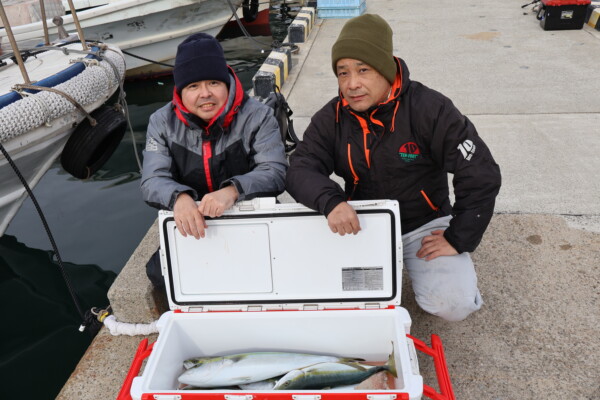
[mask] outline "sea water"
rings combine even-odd
[[[108,307],[106,292],[157,216],[157,211],[144,203],[139,189],[140,172],[135,153],[141,158],[149,115],[172,99],[173,76],[165,76],[126,82],[125,87],[133,134],[128,131],[116,151],[104,166],[88,180],[79,180],[70,176],[56,161],[33,190],[44,214],[59,251],[65,270],[82,310]],[[0,383],[0,398],[34,398],[38,400],[55,399],[93,338],[88,332],[80,333],[78,329],[82,321],[59,268],[48,237],[31,200],[27,199],[0,240]],[[252,87],[251,79],[270,51],[268,45],[274,40],[284,41],[286,28],[299,8],[295,2],[272,2],[270,13],[271,37],[261,32],[255,37],[260,43],[252,42],[247,38],[236,37],[235,28],[224,33],[222,42],[228,62],[238,74],[246,91]]]

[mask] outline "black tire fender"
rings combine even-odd
[[[242,7],[243,17],[246,22],[253,22],[258,17],[259,1],[260,0],[243,0]]]
[[[69,138],[61,154],[61,164],[64,170],[78,179],[87,179],[101,168],[114,152],[123,138],[127,125],[126,117],[113,107],[102,106],[90,114],[98,122],[93,128],[87,118],[80,123]]]

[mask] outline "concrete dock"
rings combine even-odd
[[[597,79],[600,62],[600,32],[586,25],[582,30],[543,31],[526,1],[418,0],[367,0],[367,12],[383,15],[394,30],[394,53],[405,60],[411,72],[411,78],[447,95],[475,125],[502,169],[503,184],[496,206],[496,213],[478,249],[472,254],[478,272],[480,288],[485,304],[481,310],[460,323],[448,323],[421,311],[415,303],[408,279],[404,279],[402,304],[412,316],[412,335],[428,342],[430,334],[437,333],[443,341],[450,374],[457,399],[544,399],[600,400],[600,182],[600,86]],[[337,82],[331,69],[330,49],[346,19],[318,19],[293,57],[293,67],[282,88],[294,113],[295,130],[301,135],[315,112],[337,93]],[[116,399],[142,336],[113,336],[103,327],[57,398],[63,400]],[[149,323],[166,310],[165,300],[153,293],[144,271],[146,261],[158,246],[158,230],[152,227],[115,282],[109,293],[115,317],[122,322]],[[433,364],[425,358],[418,360],[425,382],[435,387]],[[284,202],[293,201],[285,192],[279,199]]]

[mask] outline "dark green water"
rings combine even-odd
[[[157,216],[157,211],[143,203],[139,189],[140,175],[134,153],[134,144],[141,157],[148,118],[153,112],[171,99],[173,84],[172,76],[127,82],[125,88],[134,133],[127,132],[120,146],[100,171],[86,181],[77,180],[63,170],[56,161],[33,190],[44,213],[58,247],[67,274],[84,310],[108,305],[106,292]],[[0,383],[0,399],[30,399],[43,400],[55,398],[91,342],[92,336],[77,330],[82,322],[59,269],[48,238],[31,200],[27,199],[0,241]],[[246,90],[251,89],[251,79],[269,52],[261,53],[257,45],[244,38],[229,38],[222,41],[229,64],[236,70]],[[261,42],[269,43],[274,39],[282,41],[286,34],[286,29],[299,7],[288,1],[289,13],[280,13],[281,4],[272,4],[270,16],[272,36],[257,36]]]

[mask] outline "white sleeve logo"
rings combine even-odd
[[[145,151],[155,152],[158,150],[158,146],[156,141],[152,138],[149,138],[146,143]]]
[[[474,153],[476,149],[476,147],[474,143],[470,140],[465,140],[465,141],[457,146],[458,150],[460,150],[465,160],[470,161],[470,160]]]

